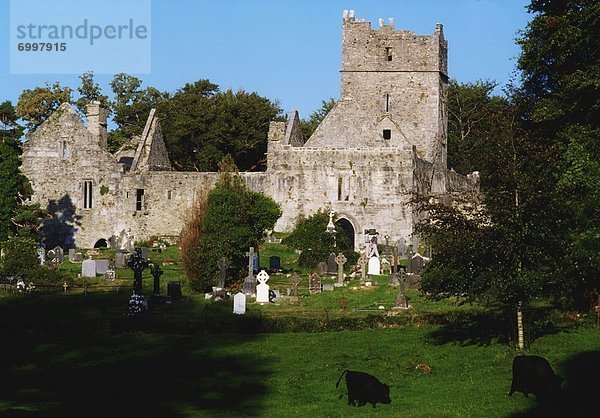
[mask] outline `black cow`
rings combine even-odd
[[[380,382],[377,378],[367,373],[356,371],[345,370],[340,376],[336,384],[336,389],[345,373],[346,375],[346,383],[348,394],[348,405],[357,406],[363,406],[369,401],[375,409],[377,403],[390,404],[391,400],[389,396],[389,386]]]
[[[512,368],[513,378],[509,396],[516,391],[521,391],[527,398],[529,393],[533,393],[537,399],[546,399],[551,396],[558,394],[563,378],[555,374],[549,363],[545,358],[537,356],[523,356],[514,357]]]

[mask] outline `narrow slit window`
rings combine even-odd
[[[383,132],[383,137],[386,141],[387,140],[391,139],[391,130],[389,129],[384,129]]]
[[[390,110],[390,94],[386,93],[385,96],[385,112],[389,112]]]
[[[167,200],[172,200],[172,192],[173,191],[169,190],[167,192]]]
[[[343,181],[342,177],[338,177],[337,188],[337,199],[338,201],[342,200],[342,191]]]
[[[144,204],[144,189],[137,189],[136,192],[136,210],[139,211],[143,210]]]
[[[66,141],[62,141],[62,158],[64,159],[68,158],[68,153],[69,155],[67,143]]]
[[[388,62],[392,61],[392,48],[390,47],[386,47],[385,50],[386,59]]]
[[[87,180],[83,182],[83,208],[86,209],[92,209],[93,205],[93,183],[91,180]]]

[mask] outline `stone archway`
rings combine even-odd
[[[97,240],[93,248],[106,248],[108,247],[108,243],[106,239],[102,238],[98,240]]]
[[[335,221],[336,226],[339,226],[343,230],[345,234],[348,238],[350,244],[347,246],[351,249],[355,249],[355,230],[354,226],[351,221],[344,217],[341,217]]]

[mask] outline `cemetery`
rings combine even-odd
[[[515,333],[508,315],[499,308],[458,304],[459,300],[436,302],[425,299],[406,271],[413,260],[399,257],[398,274],[364,275],[359,268],[369,269],[363,257],[353,266],[343,264],[343,257],[336,257],[342,272],[320,273],[296,266],[298,254],[279,243],[265,243],[255,250],[259,263],[254,294],[244,294],[245,282],[216,288],[221,297],[191,291],[184,280],[176,246],[166,247],[159,252],[147,249],[128,254],[126,265],[114,267],[115,250],[78,250],[82,255],[71,262],[68,256],[56,267],[67,276],[69,285],[39,286],[32,292],[8,292],[5,285],[0,301],[3,335],[3,362],[2,411],[15,411],[18,404],[53,416],[92,404],[99,413],[111,413],[97,397],[140,398],[143,402],[120,402],[121,413],[160,412],[166,415],[194,415],[201,412],[267,415],[309,414],[334,415],[347,408],[334,384],[339,372],[347,368],[369,370],[390,385],[391,405],[379,405],[375,411],[384,417],[410,410],[410,416],[439,416],[444,414],[499,416],[548,407],[524,397],[505,397],[510,383],[510,363],[514,353]],[[565,402],[581,402],[591,388],[579,386],[600,371],[583,367],[588,361],[575,354],[598,347],[594,317],[553,313],[543,304],[527,312],[530,352],[541,353],[560,366],[558,370],[576,378],[565,392]],[[25,395],[32,379],[37,382],[38,393]],[[423,404],[422,392],[430,394],[431,404]],[[133,390],[125,376],[135,374]],[[54,375],[60,375],[63,385],[55,386]],[[30,363],[29,371],[16,371]],[[57,263],[55,257],[46,257],[50,263]],[[94,260],[96,275],[89,265]]]

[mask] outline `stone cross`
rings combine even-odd
[[[344,281],[344,272],[343,267],[347,260],[343,253],[339,253],[336,257],[335,260],[338,266],[338,284],[339,284],[343,285]]]
[[[298,287],[301,281],[300,277],[297,273],[293,273],[290,280],[292,292],[290,300],[291,303],[298,303],[299,299],[298,298]]]
[[[392,254],[391,271],[390,280],[389,284],[392,285],[399,285],[398,275],[399,261],[399,256],[397,253],[397,248],[395,245],[392,249],[393,255]]]
[[[404,289],[405,273],[403,268],[398,274],[399,274],[400,280],[399,292],[396,299],[395,307],[398,308],[402,309],[406,309],[408,308],[408,304],[406,296],[404,294]]]
[[[227,270],[230,266],[231,263],[227,257],[223,256],[224,257],[221,257],[217,263],[220,273],[220,289],[224,289],[225,285]]]
[[[256,287],[256,303],[269,303],[269,285],[266,283],[269,279],[269,275],[265,270],[261,270],[257,275],[257,279],[259,283]]]
[[[157,295],[156,296],[160,295],[160,276],[164,273],[161,269],[159,264],[157,263],[153,263],[153,268],[151,269],[151,273],[154,279],[153,288],[153,295]]]
[[[359,266],[360,264],[361,270],[361,283],[364,283],[366,280],[366,273],[367,259],[365,255],[363,254],[359,257],[358,262]]]
[[[136,248],[135,252],[128,263],[128,266],[132,269],[134,273],[133,292],[136,295],[142,295],[142,273],[144,269],[148,266],[148,262],[142,257],[141,250],[140,248]]]
[[[255,278],[253,273],[254,261],[254,253],[255,255],[254,247],[250,247],[249,251],[245,254],[249,257],[248,266],[248,275],[245,279],[243,288],[243,292],[247,295],[251,295],[256,293],[256,283]]]

